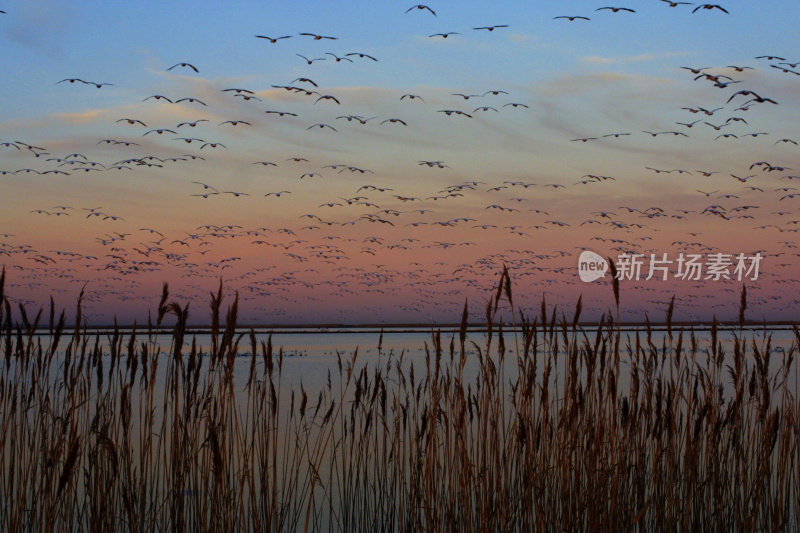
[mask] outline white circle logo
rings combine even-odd
[[[608,263],[603,257],[596,253],[585,249],[579,256],[578,265],[578,271],[580,278],[583,282],[591,282],[604,277],[605,274],[608,269]]]

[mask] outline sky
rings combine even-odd
[[[222,282],[229,303],[238,292],[241,322],[252,324],[450,323],[458,320],[466,299],[472,321],[479,321],[504,265],[509,269],[516,308],[536,314],[542,298],[569,316],[581,296],[584,319],[595,320],[614,307],[610,272],[591,282],[580,279],[579,256],[587,249],[622,266],[620,318],[661,320],[673,295],[676,320],[736,319],[742,285],[747,286],[749,320],[791,320],[797,318],[800,212],[800,59],[797,32],[800,10],[788,1],[676,5],[661,1],[438,2],[418,5],[394,1],[308,2],[76,2],[0,0],[4,82],[0,87],[0,262],[6,269],[6,294],[30,311],[50,301],[71,310],[82,288],[87,319],[94,324],[143,322],[156,306],[165,281],[174,300],[190,307],[191,323],[208,323],[208,294]],[[701,263],[698,276],[679,276],[682,258]],[[667,274],[648,277],[651,259],[667,259]],[[625,269],[632,256],[644,260],[640,277]],[[735,270],[740,253],[744,265],[758,259],[758,273]]]

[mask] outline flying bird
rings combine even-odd
[[[268,110],[264,112],[267,114],[276,114],[281,117],[286,116],[290,116],[295,117],[299,116],[295,113],[280,111]]]
[[[172,66],[167,69],[169,71],[177,67],[187,67],[193,70],[194,72],[199,73],[199,70],[193,65],[189,63],[184,62],[180,62]]]
[[[298,35],[304,36],[308,36],[313,37],[314,40],[321,40],[325,39],[330,40],[334,40],[339,39],[336,37],[320,35],[312,33],[301,33]]]
[[[510,26],[503,24],[502,25],[498,25],[479,27],[474,27],[473,30],[486,30],[490,32],[494,31],[494,29],[499,28],[506,28]]]
[[[607,10],[609,10],[615,13],[622,11],[626,11],[628,12],[635,13],[635,10],[629,8],[623,7],[601,7],[596,9],[596,11]]]
[[[301,54],[297,53],[296,55],[300,57],[306,61],[308,65],[310,65],[315,61],[322,61],[326,59],[327,58],[316,58],[310,59],[305,56]]]
[[[315,104],[322,100],[329,100],[335,102],[336,104],[340,104],[339,100],[333,96],[329,95],[322,95],[314,102]]]
[[[177,132],[173,130],[165,128],[161,128],[159,129],[153,129],[148,131],[143,134],[143,136],[145,136],[151,133],[155,133],[160,135],[166,133],[171,133],[177,135]]]
[[[164,100],[170,103],[175,103],[170,99],[162,95],[152,95],[147,97],[142,101],[146,101],[152,98],[152,99],[159,100]]]
[[[103,82],[100,83],[96,82],[88,81],[84,81],[85,84],[93,85],[97,88],[99,89],[103,86],[113,86],[114,84],[113,83]]]
[[[291,38],[290,37],[292,36],[287,36],[275,37],[275,38],[263,35],[257,35],[254,37],[267,40],[271,43],[273,43],[273,44],[278,42],[278,40]]]
[[[185,101],[192,103],[196,102],[204,106],[207,106],[207,104],[200,100],[192,97],[185,97],[175,101],[175,103],[179,103]]]
[[[301,77],[294,79],[291,83],[299,82],[304,83],[308,83],[314,86],[314,87],[318,87],[318,86],[314,81],[309,78],[305,77]]]
[[[405,13],[408,13],[415,9],[420,10],[425,10],[429,11],[432,15],[436,16],[436,15],[435,11],[430,8],[429,6],[421,4],[417,4],[407,9]]]
[[[205,119],[197,119],[197,120],[189,122],[183,122],[178,124],[177,127],[181,127],[185,125],[187,125],[193,128],[200,122],[204,122],[209,120]]]
[[[143,125],[141,126],[147,127],[147,125],[140,120],[136,119],[126,118],[123,118],[116,120],[117,123],[122,122],[126,122],[131,125],[138,124],[136,123]]]
[[[729,14],[729,12],[725,9],[719,5],[715,4],[700,4],[702,5],[698,5],[695,9],[693,9],[692,13],[694,13],[701,9],[708,10],[718,9],[719,10],[727,14]]]
[[[358,52],[351,52],[353,53],[348,53],[344,55],[347,56],[357,56],[360,58],[366,58],[376,62],[378,61],[376,58],[370,55],[364,53]]]
[[[740,90],[732,95],[726,102],[729,103],[738,95],[753,96],[753,99],[750,101],[755,101],[760,103],[767,102],[777,104],[775,101],[768,98],[763,98],[753,91],[749,90]]]
[[[347,57],[340,57],[335,54],[328,52],[324,53],[331,56],[334,58],[336,62],[340,62],[343,60],[345,60],[352,63],[352,60]]]

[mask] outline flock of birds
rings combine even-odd
[[[612,257],[627,253],[760,253],[767,257],[760,277],[766,285],[797,284],[790,274],[798,261],[800,174],[784,161],[753,161],[747,169],[645,166],[635,179],[680,177],[687,196],[686,209],[647,205],[618,205],[631,178],[590,171],[547,183],[533,177],[463,177],[471,171],[456,160],[409,159],[416,184],[392,179],[388,169],[356,162],[324,160],[322,154],[278,154],[245,162],[249,170],[228,161],[232,151],[240,162],[266,128],[285,129],[287,135],[326,135],[329,143],[342,134],[392,135],[421,128],[415,119],[456,121],[460,129],[485,127],[495,114],[513,113],[524,122],[535,107],[520,91],[495,87],[449,92],[395,91],[393,109],[409,109],[408,115],[369,116],[356,112],[357,97],[326,86],[312,70],[318,62],[377,64],[377,54],[357,51],[303,55],[288,48],[286,54],[300,57],[309,73],[267,88],[217,87],[214,94],[145,94],[106,126],[109,134],[70,153],[58,153],[46,140],[0,139],[0,187],[13,187],[19,177],[48,176],[66,183],[80,175],[115,175],[117,185],[166,170],[186,181],[183,197],[162,199],[167,210],[186,201],[204,202],[197,224],[182,230],[138,216],[122,198],[108,206],[38,204],[34,197],[18,229],[34,223],[36,217],[76,220],[97,233],[85,247],[44,248],[29,242],[36,234],[0,233],[0,259],[10,271],[11,294],[23,305],[41,305],[30,293],[70,292],[88,283],[88,302],[102,314],[114,300],[151,304],[154,283],[178,276],[186,284],[177,296],[197,300],[222,276],[240,295],[255,323],[345,320],[353,316],[406,321],[447,321],[456,317],[466,293],[477,317],[481,316],[481,298],[504,264],[532,301],[543,291],[569,303],[577,292],[594,290],[577,282],[576,260],[582,249],[591,248]],[[699,138],[719,142],[720,150],[739,150],[726,143],[770,137],[758,110],[783,104],[752,84],[752,72],[774,73],[792,81],[800,63],[778,55],[755,56],[752,64],[715,67],[679,66],[689,74],[686,81],[722,90],[705,101],[685,104],[662,128],[601,132],[562,139],[563,156],[587,146],[642,140]],[[639,306],[631,306],[632,318],[680,292],[683,310],[700,318],[709,308],[729,311],[729,302],[714,300],[721,292],[730,302],[738,284],[638,284]],[[716,242],[727,232],[763,232],[762,249],[720,250]],[[284,46],[289,39],[332,44],[339,37],[308,32],[289,35],[254,35],[268,46]],[[750,307],[783,308],[800,303],[791,293],[763,291]],[[116,90],[115,83],[68,77],[53,84],[88,90]],[[164,72],[201,81],[202,63],[182,61],[164,67]],[[763,141],[790,161],[797,161],[799,137]],[[283,178],[241,181],[220,176],[216,169],[234,165],[227,173],[280,172]],[[721,5],[657,0],[672,8],[688,6],[693,12],[731,13]],[[569,191],[598,198],[584,214],[571,208]],[[255,208],[267,225],[220,222]],[[432,6],[420,4],[405,9],[405,15],[440,16]],[[588,302],[600,311],[608,307],[608,295],[598,291]],[[473,26],[474,31],[498,34],[512,24]],[[634,15],[632,8],[602,6],[595,11]],[[357,150],[332,150],[345,158],[357,158]],[[460,32],[440,32],[427,37],[446,39]],[[558,249],[542,250],[541,242],[562,243]],[[588,16],[562,15],[554,19],[591,20]],[[163,117],[195,115],[172,124]],[[0,215],[0,228],[11,221]]]

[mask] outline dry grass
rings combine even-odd
[[[222,326],[222,291],[212,295],[212,346],[183,348],[188,308],[171,302],[165,285],[155,324],[134,333],[111,332],[102,350],[100,338],[79,327],[65,340],[64,315],[50,308],[47,337],[35,336],[43,312],[31,319],[22,308],[14,313],[0,286],[0,528],[5,531],[530,531],[797,531],[799,506],[797,369],[793,363],[800,337],[796,326],[793,346],[776,357],[768,331],[746,339],[741,328],[731,343],[721,341],[714,326],[710,344],[671,324],[673,304],[667,312],[668,334],[661,338],[649,331],[624,339],[610,313],[592,333],[579,328],[580,300],[571,320],[542,304],[541,316],[532,320],[515,311],[510,276],[505,270],[486,308],[487,334],[478,343],[468,339],[466,305],[460,332],[449,339],[434,331],[422,366],[384,353],[376,363],[361,364],[357,352],[337,362],[337,370],[321,390],[310,391],[282,380],[283,353],[236,328],[237,301],[230,303]],[[171,347],[162,350],[153,332],[169,314],[176,318]],[[513,342],[496,318],[502,306],[515,317]],[[245,384],[236,383],[233,365],[250,365]],[[238,359],[240,341],[254,357]],[[477,364],[477,371],[465,379],[464,368]],[[746,301],[743,293],[740,316],[743,322]]]

